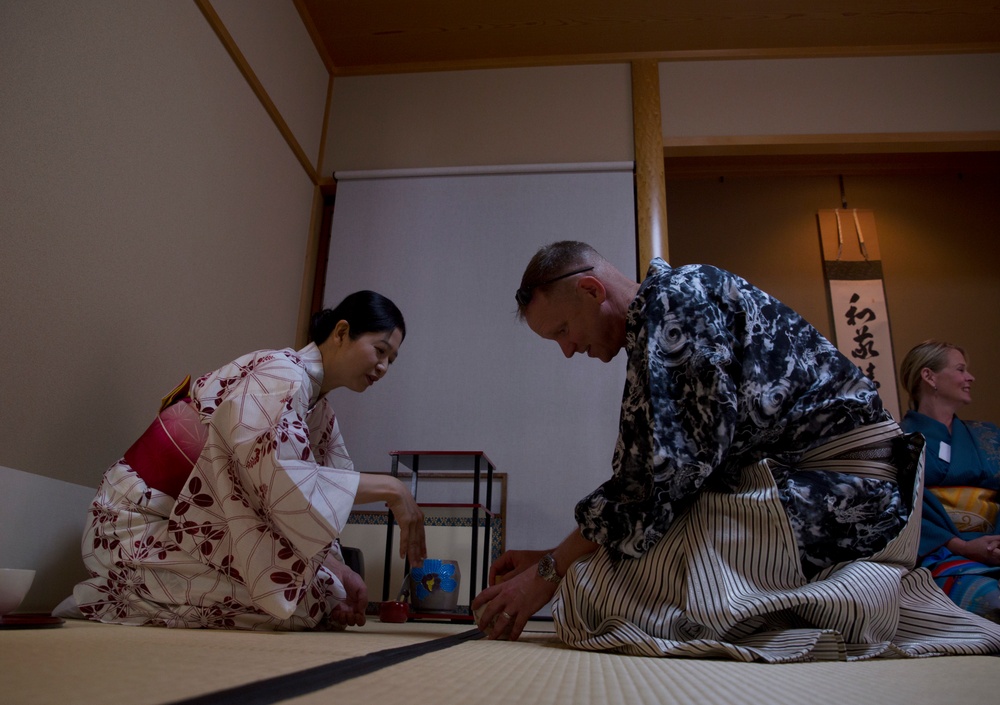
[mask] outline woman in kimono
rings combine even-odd
[[[166,398],[154,423],[105,475],[91,507],[83,540],[83,558],[91,578],[77,585],[72,598],[57,611],[99,621],[135,625],[282,630],[330,628],[364,624],[368,593],[363,581],[344,561],[337,541],[354,503],[385,501],[401,526],[401,553],[417,566],[426,554],[422,514],[408,489],[394,477],[355,472],[326,393],[341,386],[361,393],[382,378],[397,355],[406,330],[402,315],[390,300],[374,292],[360,291],[313,317],[309,344],[302,349],[262,350],[245,355],[190,383],[189,379]]]
[[[997,519],[1000,506],[1000,429],[992,423],[960,420],[957,415],[960,409],[971,402],[971,385],[976,378],[969,372],[967,359],[963,348],[943,342],[927,341],[912,349],[905,357],[900,370],[901,380],[910,397],[910,408],[901,425],[906,432],[920,432],[926,439],[925,489],[919,553],[922,565],[931,570],[935,580],[956,604],[993,621],[1000,622],[1000,536],[997,531]]]

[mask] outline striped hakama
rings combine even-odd
[[[605,547],[570,567],[551,608],[559,637],[574,648],[650,656],[723,657],[744,661],[781,662],[1000,653],[1000,626],[959,608],[936,586],[927,569],[914,568],[919,540],[923,461],[918,464],[915,477],[896,477],[896,468],[885,461],[858,459],[857,449],[890,442],[901,433],[895,421],[887,421],[850,431],[806,453],[795,469],[822,470],[896,480],[911,498],[913,510],[903,530],[880,551],[866,558],[837,563],[806,580],[793,531],[780,499],[769,459],[743,467],[738,486],[731,492],[702,489],[692,505],[677,517],[664,536],[642,556],[614,561]]]

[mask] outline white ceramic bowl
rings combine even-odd
[[[21,603],[27,594],[35,576],[35,571],[26,569],[0,569],[0,617],[14,611]]]

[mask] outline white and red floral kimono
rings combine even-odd
[[[104,622],[190,627],[287,630],[334,626],[326,617],[345,596],[343,585],[323,563],[341,558],[335,542],[350,513],[359,479],[343,445],[335,415],[319,391],[324,370],[319,349],[312,343],[303,350],[254,351],[197,380],[188,399],[168,407],[132,449],[106,472],[93,503],[83,541],[83,559],[92,578],[75,586],[74,601],[86,617]],[[184,423],[162,422],[171,414],[190,417],[185,437]]]

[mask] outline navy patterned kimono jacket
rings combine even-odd
[[[908,512],[895,482],[822,471],[795,471],[795,462],[803,452],[851,429],[889,419],[873,384],[819,332],[789,307],[737,276],[714,267],[696,265],[672,268],[660,259],[654,260],[628,312],[626,348],[628,363],[618,439],[613,460],[613,477],[576,505],[576,518],[585,537],[605,546],[614,558],[640,556],[656,543],[702,488],[726,489],[746,465],[770,458],[781,499],[798,541],[803,567],[807,575],[833,563],[875,553],[901,530]]]

